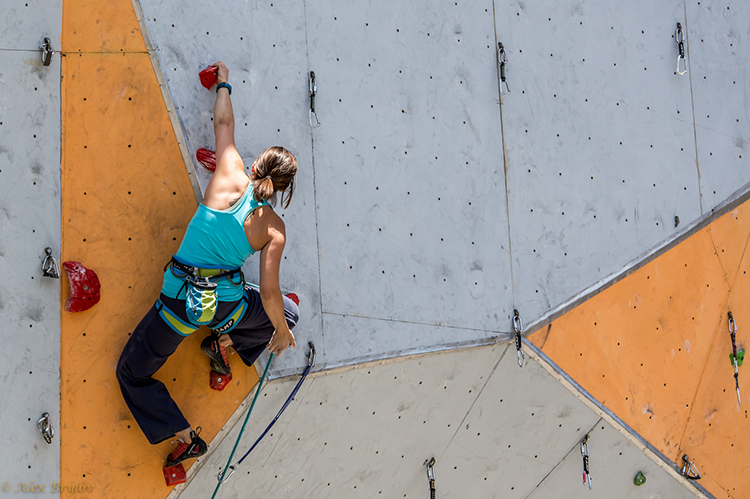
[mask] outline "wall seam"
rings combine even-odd
[[[690,86],[691,105],[693,120],[695,151],[695,163],[698,183],[699,205],[701,215],[704,215],[701,181],[701,176],[698,153],[698,148],[697,131],[693,88],[692,75],[692,65],[690,61],[690,53],[689,30],[686,4],[686,0],[683,4],[684,9],[685,29],[684,33],[688,67],[688,74]]]

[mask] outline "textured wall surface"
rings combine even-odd
[[[9,485],[12,491],[19,490],[20,483],[42,485],[48,493],[60,479],[60,411],[60,281],[42,276],[41,268],[47,246],[60,262],[60,57],[56,54],[47,68],[42,65],[39,46],[45,36],[50,38],[54,49],[59,49],[61,2],[5,1],[0,6],[0,270],[4,279],[0,289],[0,340],[4,346],[0,355],[0,420],[3,424],[1,441],[5,450],[0,455],[0,483]],[[44,412],[49,413],[56,433],[51,445],[46,444],[35,424]]]
[[[318,343],[322,365],[331,367],[404,354],[493,341],[509,330],[510,312],[517,307],[527,323],[540,319],[674,237],[750,181],[742,151],[749,141],[743,80],[748,48],[742,33],[748,22],[744,6],[688,6],[680,1],[633,5],[499,2],[447,2],[413,3],[281,2],[237,5],[230,24],[206,5],[180,11],[169,0],[143,0],[143,10],[192,155],[198,147],[212,147],[212,96],[198,84],[197,72],[217,58],[230,64],[239,147],[248,164],[267,146],[286,143],[300,157],[299,197],[285,214],[291,244],[282,270],[284,285],[303,295],[303,320],[297,333]],[[315,71],[318,83],[317,109],[323,125],[311,131],[307,124],[307,71]],[[499,100],[496,40],[502,42],[510,55],[506,75],[512,92]],[[675,75],[678,48],[674,37],[677,21],[683,25],[689,56],[687,75]],[[271,376],[289,375],[304,364],[300,352],[280,359]],[[247,274],[258,275],[254,261]]]
[[[62,483],[67,484],[83,483],[90,491],[86,497],[154,498],[168,495],[162,472],[165,456],[174,450],[174,441],[151,446],[135,422],[122,397],[115,375],[115,365],[130,334],[159,295],[165,263],[177,248],[197,204],[149,55],[131,1],[95,2],[66,0],[64,5],[63,42],[63,259],[79,261],[96,272],[101,282],[101,301],[89,310],[76,314],[62,313],[62,413],[61,435]],[[202,438],[212,441],[257,381],[257,373],[232,355],[233,381],[222,393],[209,389],[209,362],[198,346],[207,332],[201,329],[186,339],[155,377],[164,383],[192,426],[202,426]],[[66,492],[65,497],[80,497],[80,493]],[[65,281],[62,296],[70,292]]]
[[[644,497],[670,499],[694,497],[693,493],[682,486],[560,384],[533,360],[520,370],[513,347],[506,345],[465,350],[309,378],[275,427],[220,490],[216,497],[308,497],[315,498],[430,497],[424,461],[435,456],[437,497],[498,498],[570,498],[585,497],[629,498]],[[284,380],[265,386],[234,458],[235,463],[265,427],[286,398],[297,380]],[[240,428],[236,425],[179,498],[208,498],[217,484],[216,473],[225,465]],[[581,484],[582,462],[579,443],[588,433],[594,489],[590,492]],[[647,483],[639,489],[631,481],[640,469],[647,477]]]
[[[700,482],[717,497],[746,497],[750,492],[747,465],[750,454],[743,444],[743,436],[748,431],[747,366],[740,367],[739,384],[745,389],[743,405],[738,406],[730,356],[732,351],[727,312],[732,310],[738,325],[737,348],[747,345],[747,304],[750,299],[750,261],[747,252],[750,234],[750,206],[745,203],[631,275],[549,325],[529,338],[585,389],[672,460],[680,464],[685,453],[693,459],[705,478]]]

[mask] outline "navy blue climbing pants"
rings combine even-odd
[[[163,320],[153,305],[131,335],[119,359],[116,370],[117,378],[125,401],[139,426],[151,444],[158,444],[190,426],[162,382],[152,377],[175,351],[185,337],[177,333]],[[265,349],[275,329],[263,308],[259,292],[250,287],[248,307],[236,327],[229,334],[235,350],[246,365],[250,367]],[[298,307],[291,299],[284,297],[285,316],[290,329],[296,325],[299,317]],[[185,301],[169,298],[162,294],[160,298],[169,309],[186,321]],[[225,318],[234,309],[238,302],[219,302],[216,318]]]

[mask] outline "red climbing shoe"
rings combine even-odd
[[[226,347],[219,344],[219,335],[211,334],[202,341],[201,346],[202,351],[211,359],[211,368],[221,374],[225,375],[230,373],[230,367],[226,352]]]
[[[201,427],[196,427],[197,433],[192,430],[190,435],[192,442],[189,444],[179,441],[175,449],[167,458],[167,466],[169,467],[174,466],[187,459],[196,458],[206,453],[207,451],[207,444],[198,436],[201,431]]]
[[[79,262],[68,261],[63,263],[63,268],[66,270],[71,290],[71,294],[65,305],[65,310],[72,313],[84,311],[94,306],[100,299],[100,282],[96,273],[92,270],[85,267]]]
[[[285,295],[285,296],[293,301],[298,307],[300,302],[298,295],[294,293],[289,293]]]
[[[216,167],[216,157],[214,152],[205,148],[201,148],[196,151],[196,158],[201,165],[208,170],[215,173]]]

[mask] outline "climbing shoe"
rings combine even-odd
[[[219,344],[219,335],[211,334],[204,339],[201,344],[201,349],[211,360],[211,368],[217,372],[225,375],[230,373],[230,368],[225,347]]]
[[[191,431],[191,443],[187,444],[180,440],[175,449],[167,458],[166,466],[174,466],[187,459],[196,458],[206,453],[207,451],[207,444],[199,436],[202,427],[196,427],[197,433],[195,431]]]

